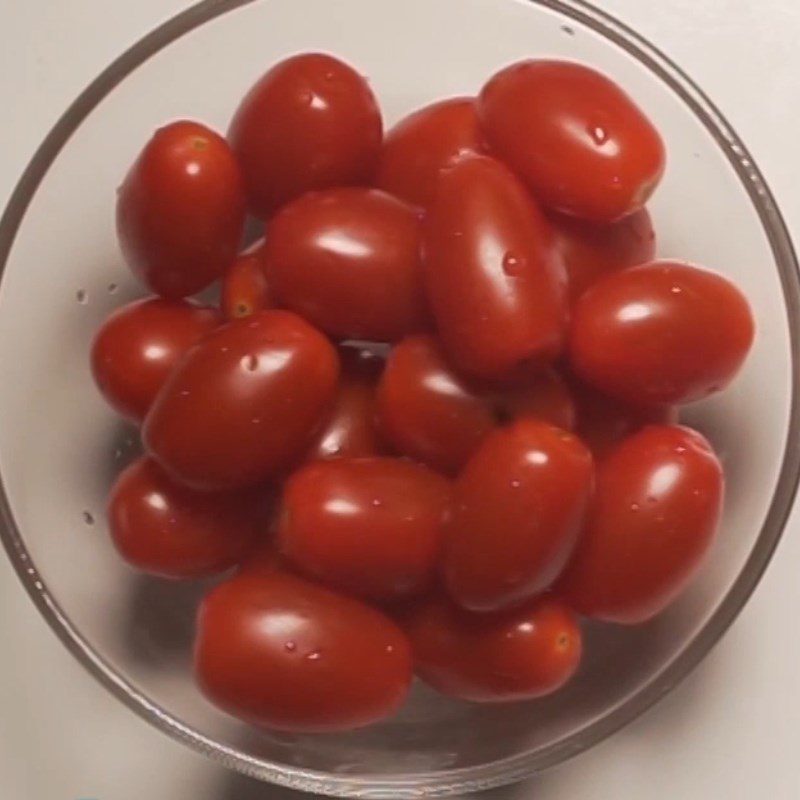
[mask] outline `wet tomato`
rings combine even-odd
[[[378,190],[343,188],[308,194],[285,207],[270,223],[265,254],[268,280],[282,304],[303,316],[331,335],[343,339],[390,341],[429,327],[421,268],[421,223],[417,212],[404,202]]]
[[[173,482],[154,461],[145,457],[134,462],[121,473],[111,491],[109,505],[109,525],[113,542],[125,560],[143,571],[162,577],[177,579],[206,577],[229,569],[242,561],[263,533],[268,514],[268,499],[262,492],[208,494],[193,491]]]
[[[267,281],[263,256],[263,243],[259,243],[256,247],[238,256],[227,268],[222,278],[220,305],[225,317],[230,320],[248,316],[275,306],[273,294]]]
[[[427,467],[388,457],[321,461],[307,466],[294,474],[286,484],[278,536],[282,553],[306,574],[344,591],[377,600],[391,600],[417,594],[430,587],[436,571],[450,498],[450,483]]]
[[[466,157],[441,173],[436,198],[426,219],[425,270],[428,294],[442,342],[456,365],[470,374],[491,378],[502,377],[529,363],[555,357],[561,349],[566,321],[563,270],[554,253],[552,230],[515,175],[496,160],[482,156]]]
[[[678,426],[649,426],[624,441],[599,465],[596,491],[584,531],[571,561],[558,585],[558,591],[580,613],[606,621],[631,624],[644,622],[662,611],[686,586],[699,567],[713,540],[720,516],[724,482],[721,466],[709,443],[697,432]]]
[[[106,321],[94,337],[91,353],[91,367],[95,381],[104,397],[119,414],[134,422],[141,422],[147,413],[155,397],[177,362],[189,347],[218,326],[222,321],[221,315],[214,309],[201,307],[185,301],[169,301],[156,298],[133,302],[116,310]]]
[[[581,633],[576,617],[566,605],[545,595],[513,610],[484,614],[469,613],[440,597],[424,603],[404,620],[412,645],[416,672],[424,681],[444,694],[475,702],[492,703],[528,700],[554,692],[563,686],[575,672],[580,662],[582,647]]]
[[[204,600],[199,611],[195,649],[195,673],[202,689],[212,702],[231,714],[259,726],[283,731],[311,733],[347,730],[374,723],[396,712],[405,699],[413,675],[410,648],[404,634],[391,620],[373,608],[276,569],[262,569],[241,574],[219,585]]]
[[[243,179],[233,154],[224,139],[207,127],[195,122],[178,121],[159,129],[145,147],[120,187],[117,200],[117,232],[124,257],[132,270],[147,287],[157,294],[174,299],[197,293],[217,279],[236,256],[245,220],[245,200]]]
[[[444,573],[449,592],[459,605],[473,611],[492,611],[520,604],[547,589],[560,574],[576,543],[593,485],[593,461],[589,452],[577,437],[542,421],[525,418],[488,436],[465,466],[455,483],[452,518],[449,524],[444,561]]]
[[[334,398],[338,379],[339,363],[335,349],[320,333],[296,315],[285,311],[266,311],[225,324],[187,352],[162,389],[148,415],[142,432],[147,451],[176,479],[196,489],[208,491],[229,489],[260,483],[281,471],[306,448]]]
[[[382,137],[382,119],[377,103],[365,79],[350,66],[327,54],[310,53],[290,57],[274,66],[253,87],[241,103],[230,126],[229,139],[243,170],[247,186],[250,211],[265,219],[285,203],[310,190],[367,183],[375,173]]]
[[[689,265],[665,261],[628,269],[609,275],[586,292],[575,307],[571,335],[570,356],[573,369],[585,381],[608,394],[636,405],[660,405],[685,403],[701,399],[724,388],[736,375],[750,349],[754,335],[754,323],[747,301],[738,288],[720,275]]]
[[[641,208],[657,186],[665,167],[665,149],[659,133],[626,93],[606,76],[584,65],[558,60],[527,60],[510,65],[493,76],[480,93],[477,111],[491,150],[509,164],[546,206],[575,216],[602,222],[615,221]]]

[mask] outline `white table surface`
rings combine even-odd
[[[684,684],[647,715],[590,752],[524,785],[488,794],[482,800],[778,800],[800,799],[800,640],[797,623],[800,599],[800,512],[796,512],[770,568],[752,600],[722,642]],[[4,557],[0,561],[0,799],[15,800],[300,800],[301,796],[230,774],[151,729],[98,687],[56,640],[24,594]],[[796,51],[800,30],[800,2],[787,0],[598,0],[599,4],[641,31],[682,65],[717,102],[755,154],[796,236],[800,235],[800,73]],[[183,0],[0,0],[0,207],[38,143],[69,102],[118,53],[158,23],[189,4]]]

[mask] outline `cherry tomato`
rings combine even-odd
[[[377,103],[365,79],[348,65],[329,55],[311,53],[294,56],[275,65],[254,85],[237,110],[230,127],[229,139],[242,167],[246,182],[250,208],[255,215],[265,218],[284,204],[309,190],[367,183],[375,173],[382,137],[382,119]]]
[[[444,567],[446,582],[451,595],[460,606],[473,611],[494,611],[523,602],[548,588],[559,575],[572,551],[582,524],[593,481],[593,467],[591,454],[574,435],[536,419],[523,419],[489,435],[469,461],[455,483],[452,520],[449,525]]]
[[[481,92],[478,102],[479,119],[490,146],[529,186],[538,198],[548,207],[580,217],[601,222],[615,221],[641,208],[653,192],[664,170],[665,150],[658,132],[626,93],[609,78],[581,64],[551,60],[527,60],[510,65],[493,76]]]
[[[389,357],[378,390],[378,415],[382,433],[400,452],[447,473],[453,473],[461,467],[485,437],[496,426],[496,418],[481,393],[451,368],[435,337],[420,335],[407,338],[394,347]]]
[[[522,383],[505,387],[495,387],[490,393],[496,416],[500,421],[506,422],[522,417],[534,417],[566,430],[574,430],[576,423],[576,407],[569,386],[556,369],[550,366],[543,366],[534,372],[530,373]]]
[[[573,379],[572,384],[572,391],[577,407],[577,419],[576,432],[591,451],[596,459],[602,459],[615,449],[620,442],[649,424],[676,424],[678,420],[677,410],[670,406],[639,407],[630,405],[601,393],[585,384]]]
[[[476,114],[474,97],[450,99],[434,103],[414,112],[397,123],[384,140],[376,181],[377,186],[415,205],[425,208],[430,206],[434,198],[439,172],[465,155],[480,154],[484,148]]]
[[[346,457],[367,457],[381,454],[385,448],[379,436],[376,421],[376,386],[384,361],[364,351],[342,346],[339,350],[342,372],[339,387],[327,420],[319,432],[305,455],[305,461]]]
[[[204,599],[199,612],[194,664],[199,684],[210,700],[227,712],[256,725],[283,731],[312,733],[348,730],[374,723],[394,713],[404,701],[412,676],[411,652],[406,637],[396,625],[376,609],[275,569],[242,574],[219,585]]]
[[[94,337],[91,352],[91,366],[94,378],[105,399],[121,416],[139,423],[146,415],[156,395],[179,359],[189,347],[220,324],[222,320],[218,312],[183,301],[169,301],[156,298],[133,302],[116,310],[106,321]]]
[[[692,266],[665,261],[628,269],[608,276],[591,288],[575,306],[571,342],[571,362],[578,376],[608,394],[637,405],[660,405],[685,403],[701,399],[725,387],[739,370],[752,344],[754,333],[754,324],[747,301],[738,288],[721,276]]]
[[[555,230],[560,251],[567,274],[570,299],[573,303],[597,280],[611,272],[653,261],[656,250],[656,240],[651,218],[647,210],[643,208],[616,222],[601,224],[551,212],[549,219]]]
[[[174,483],[150,458],[140,458],[121,473],[111,491],[109,506],[109,525],[114,544],[126,561],[146,572],[168,578],[199,578],[225,571],[242,561],[262,531],[267,514],[266,502],[259,492],[210,494],[196,492]]]
[[[427,683],[442,693],[468,701],[490,703],[528,700],[552,693],[562,687],[576,671],[581,658],[582,640],[579,625],[573,613],[558,600],[545,596],[516,609],[488,614],[474,614],[458,608],[444,599],[434,599],[414,611],[404,624],[411,640],[417,674]]]
[[[501,377],[532,361],[556,356],[562,345],[565,324],[564,275],[559,261],[554,257],[552,230],[517,179],[500,163],[483,155],[464,158],[440,174],[437,196],[426,221],[426,277],[429,298],[444,346],[458,367],[481,377]]]
[[[178,121],[157,130],[134,164],[119,190],[117,201],[117,231],[123,254],[132,271],[152,292],[174,299],[197,293],[217,279],[236,256],[245,221],[245,200],[243,180],[234,156],[225,140],[212,130],[196,122]]]
[[[282,304],[302,315],[328,333],[339,338],[390,341],[429,327],[422,277],[420,249],[421,231],[420,218],[411,206],[378,190],[344,188],[309,194],[288,205],[269,223],[266,256],[268,278]]]
[[[309,465],[293,475],[285,486],[281,521],[278,535],[282,553],[306,574],[347,592],[378,600],[390,600],[420,593],[431,585],[436,571],[450,495],[450,483],[427,467],[388,457],[321,461]]]
[[[226,318],[230,320],[248,316],[260,311],[272,308],[276,305],[266,277],[262,248],[264,243],[259,243],[257,247],[238,256],[228,267],[223,276],[221,288],[221,308]]]
[[[608,621],[629,624],[644,622],[662,611],[686,586],[700,565],[713,540],[720,516],[724,481],[721,466],[710,445],[699,433],[680,426],[650,426],[623,442],[599,467],[596,492],[585,528],[573,558],[559,584],[559,591],[574,608],[585,615]]]
[[[174,478],[198,490],[210,491],[230,489],[256,484],[278,473],[307,446],[335,396],[339,367],[335,348],[317,331],[291,312],[272,310],[230,322],[209,335],[186,354],[160,392],[144,423],[143,436],[146,449]]]

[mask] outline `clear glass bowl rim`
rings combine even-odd
[[[544,748],[480,766],[404,775],[366,776],[333,774],[276,764],[247,755],[201,734],[149,700],[107,663],[73,625],[48,590],[31,559],[12,514],[0,474],[0,537],[11,561],[28,594],[56,635],[90,673],[131,710],[175,739],[237,771],[259,779],[299,790],[343,797],[391,798],[443,796],[492,788],[518,781],[579,754],[632,721],[675,687],[698,664],[736,618],[757,585],[776,548],[793,505],[800,474],[800,382],[797,366],[800,349],[800,271],[790,235],[772,194],[749,153],[725,117],[691,78],[650,42],[617,19],[582,0],[526,0],[532,4],[551,9],[586,26],[622,48],[663,81],[678,95],[713,137],[745,187],[768,238],[779,272],[789,322],[792,370],[790,419],[778,483],[764,524],[746,564],[715,613],[682,652],[637,693],[579,731]],[[22,219],[41,181],[74,131],[112,89],[146,60],[178,38],[212,19],[256,0],[202,0],[151,31],[110,64],[72,103],[42,142],[23,173],[0,220],[0,281]]]

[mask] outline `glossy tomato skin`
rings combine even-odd
[[[574,674],[580,662],[582,647],[581,631],[575,616],[565,604],[550,596],[542,596],[516,609],[488,614],[476,614],[464,611],[441,597],[420,605],[404,622],[412,644],[416,671],[420,678],[442,693],[464,700],[483,703],[498,703],[528,700],[552,693],[562,687]]]
[[[202,307],[183,301],[172,301],[153,298],[133,302],[118,309],[106,320],[94,338],[91,351],[91,368],[96,383],[107,402],[123,417],[137,423],[142,421],[161,387],[177,362],[188,348],[223,322],[221,316],[215,309]]]
[[[311,464],[294,474],[285,486],[281,520],[278,535],[281,551],[288,560],[308,575],[346,592],[379,601],[389,601],[419,594],[430,586],[434,579],[442,546],[443,528],[449,511],[450,485],[447,480],[424,466],[393,458],[365,458],[361,459],[339,459]]]
[[[208,698],[222,709],[250,723],[270,729],[301,733],[317,733],[347,730],[372,724],[396,712],[404,700],[411,682],[412,666],[410,648],[404,634],[393,622],[373,608],[274,568],[241,574],[219,585],[204,600],[199,611],[194,667],[200,686]]]
[[[392,349],[379,385],[378,394],[378,418],[383,434],[400,452],[448,474],[457,472],[488,433],[496,427],[496,419],[490,406],[477,388],[453,369],[434,336],[420,335],[406,338]]]
[[[671,406],[634,406],[608,396],[573,378],[571,382],[571,391],[576,403],[576,433],[592,452],[596,460],[601,460],[611,453],[625,439],[645,427],[654,424],[667,425],[678,424],[678,410]]]
[[[525,418],[488,436],[467,464],[455,482],[452,517],[449,524],[444,561],[444,575],[450,595],[463,608],[478,612],[495,611],[521,604],[548,588],[560,574],[576,543],[593,485],[593,461],[590,453],[574,435],[539,420]]]
[[[521,184],[501,162],[484,156],[466,157],[440,174],[436,198],[426,219],[425,268],[427,290],[442,342],[456,365],[468,373],[485,378],[502,377],[533,361],[555,357],[561,348],[566,324],[563,268],[554,253],[552,230]]]
[[[153,292],[167,298],[176,299],[197,293],[211,284],[235,258],[245,222],[244,183],[237,162],[226,141],[215,132],[201,124],[188,121],[177,121],[157,130],[132,167],[119,190],[117,201],[117,231],[124,257],[134,273]]]
[[[626,440],[600,464],[595,495],[585,528],[573,557],[559,583],[558,590],[573,607],[584,615],[611,622],[634,624],[644,622],[662,611],[686,586],[696,572],[712,543],[720,517],[724,486],[722,468],[710,445],[699,433],[680,426],[649,426]]]
[[[272,310],[227,323],[190,350],[169,377],[145,420],[143,438],[147,451],[177,480],[201,491],[219,491],[257,484],[276,475],[307,447],[335,395],[340,364],[334,347],[315,329],[291,312]]]
[[[262,532],[267,515],[267,502],[260,492],[211,494],[192,491],[172,481],[151,458],[142,457],[129,466],[120,474],[111,491],[108,510],[110,531],[115,546],[128,563],[150,574],[173,579],[200,578],[223,572],[244,560]]]
[[[263,254],[263,244],[259,243],[257,247],[238,256],[227,268],[222,278],[220,303],[223,314],[229,320],[250,316],[256,312],[274,308],[276,304],[266,276]]]
[[[270,69],[253,87],[241,103],[230,125],[229,139],[245,176],[250,209],[256,216],[266,218],[284,204],[311,190],[368,183],[373,176],[378,159],[382,136],[382,120],[377,102],[365,79],[347,64],[327,54],[309,53],[287,58]]]
[[[552,209],[597,222],[613,222],[641,208],[658,184],[665,167],[665,149],[658,132],[626,93],[606,76],[582,64],[553,60],[527,60],[510,65],[494,75],[481,91],[478,103],[478,113],[484,133],[493,152],[521,176],[541,202]]]
[[[282,304],[300,314],[335,338],[390,341],[430,326],[422,278],[420,217],[411,206],[379,190],[358,188],[341,188],[308,194],[285,207],[270,223],[265,254],[268,278]]]
[[[376,387],[383,365],[383,360],[357,348],[340,346],[341,377],[335,398],[325,422],[314,438],[304,457],[304,461],[347,457],[352,458],[376,456],[385,453],[386,447],[379,434],[376,419]]]
[[[664,261],[627,269],[608,276],[591,288],[575,306],[571,335],[570,356],[573,369],[582,379],[606,393],[636,405],[671,405],[696,401],[724,388],[736,375],[751,347],[754,335],[754,324],[747,300],[738,288],[720,275],[686,264]]]
[[[614,223],[596,223],[552,212],[547,216],[555,231],[559,250],[566,270],[570,300],[573,305],[585,291],[599,279],[612,272],[650,262],[656,257],[656,238],[649,212],[643,208]]]
[[[410,114],[401,120],[387,133],[383,145],[376,180],[376,186],[421,208],[427,208],[433,203],[439,172],[466,155],[481,154],[485,149],[477,118],[474,98],[459,97],[433,103]]]

